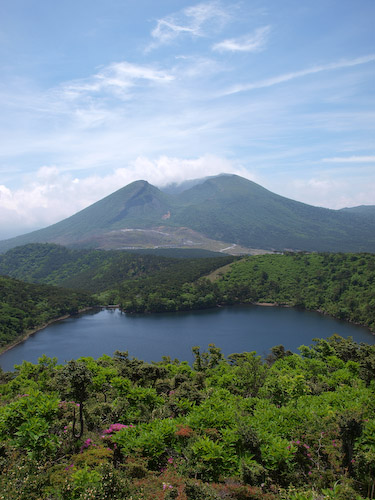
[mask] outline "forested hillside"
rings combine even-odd
[[[367,325],[375,331],[375,254],[312,254],[290,253],[285,255],[267,255],[248,258],[233,264],[227,274],[217,281],[223,301],[269,302],[321,311],[341,319]]]
[[[161,272],[123,284],[120,288],[120,301],[124,311],[160,311],[196,309],[226,304],[266,302],[321,311],[341,319],[359,323],[368,326],[375,331],[375,254],[312,254],[290,253],[283,255],[264,255],[248,257],[234,262],[213,280],[205,278],[190,282],[181,276]]]
[[[82,308],[93,306],[96,302],[89,294],[61,289],[52,286],[29,284],[11,278],[0,276],[0,350],[5,346],[15,341],[28,331],[33,329],[59,317],[69,314],[77,313]]]
[[[143,252],[139,253],[131,253],[123,251],[83,250],[73,250],[56,244],[30,244],[12,249],[0,257],[0,274],[8,275],[18,279],[36,283],[45,283],[97,293],[118,288],[123,282],[149,276],[161,271],[165,271],[170,274],[181,273],[186,273],[186,280],[196,279],[203,274],[210,272],[218,267],[234,260],[232,256],[216,256],[212,257],[209,251],[202,259],[199,251],[169,251],[170,256],[155,255]],[[176,254],[179,258],[172,257]]]
[[[10,250],[0,258],[0,273],[31,282],[46,283],[96,293],[101,304],[119,303],[125,312],[148,312],[190,310],[239,303],[251,303],[264,302],[321,311],[341,319],[366,325],[375,331],[375,254],[316,253],[287,253],[283,255],[269,255],[249,256],[241,259],[230,256],[198,258],[192,258],[189,251],[178,251],[179,258],[152,255],[144,253],[134,254],[122,251],[74,250],[52,244],[30,244]]]
[[[288,353],[280,346],[274,348],[265,362],[254,353],[233,354],[224,359],[219,349],[212,345],[206,353],[194,347],[195,361],[193,365],[166,358],[152,365],[130,357],[127,352],[117,352],[113,357],[83,358],[58,367],[55,361],[42,356],[37,365],[25,362],[12,374],[1,374],[0,438],[2,442],[1,448],[0,499],[7,500],[126,500],[221,500],[357,500],[375,497],[375,426],[373,417],[375,410],[375,346],[359,345],[336,336],[328,340],[320,340],[312,347],[301,347],[301,355]]]

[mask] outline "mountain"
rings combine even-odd
[[[375,205],[362,205],[358,206],[349,208],[347,207],[340,210],[347,213],[356,214],[369,217],[375,217]]]
[[[336,251],[375,251],[375,213],[370,217],[370,211],[361,212],[333,210],[312,206],[277,195],[254,183],[237,176],[232,175],[213,178],[182,193],[179,199],[186,202],[186,206],[178,215],[179,223],[201,232],[210,238],[228,241],[250,247],[277,250]]]
[[[0,242],[0,252],[5,251],[16,246],[34,242],[52,242],[71,247],[112,249],[160,247],[204,248],[229,252],[251,252],[253,248],[274,251],[292,250],[314,251],[375,252],[375,212],[372,207],[359,207],[350,209],[336,210],[315,207],[277,195],[255,183],[235,175],[219,175],[194,184],[189,188],[175,194],[164,192],[145,181],[137,181],[130,184],[72,216],[47,228]]]
[[[145,181],[136,181],[110,195],[72,216],[46,228],[0,242],[0,251],[28,243],[51,242],[69,246],[93,247],[98,246],[96,240],[110,231],[114,231],[133,227],[142,228],[151,227],[159,223],[170,208],[173,203],[173,199],[169,199],[169,196]]]

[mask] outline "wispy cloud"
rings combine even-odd
[[[242,37],[227,39],[221,42],[215,44],[212,48],[215,51],[224,52],[228,51],[233,52],[258,52],[263,50],[268,39],[268,36],[270,32],[270,26],[265,26],[257,29],[254,33],[243,36]]]
[[[157,21],[156,27],[152,30],[151,34],[154,40],[146,49],[149,50],[168,43],[183,35],[189,35],[193,37],[199,37],[206,36],[207,32],[213,25],[218,26],[223,26],[229,17],[229,14],[221,7],[220,2],[210,2],[202,3],[186,8],[179,12],[170,15]]]
[[[266,88],[299,78],[309,75],[327,71],[355,66],[368,63],[375,61],[375,54],[371,54],[369,55],[349,60],[344,60],[324,65],[315,66],[302,70],[285,74],[251,83],[236,85],[225,91],[220,95],[229,95],[245,91],[249,91],[261,88]]]
[[[373,189],[375,188],[375,178],[366,179],[369,189],[364,189],[365,184],[363,179],[359,178],[354,175],[338,176],[326,176],[322,174],[311,178],[305,178],[290,179],[285,191],[281,194],[295,200],[296,200],[316,206],[320,206],[333,209],[338,209],[362,205],[374,205]],[[277,192],[279,186],[275,185],[273,191]]]
[[[352,156],[348,157],[338,157],[326,158],[322,159],[323,162],[332,163],[375,163],[375,156]]]
[[[110,64],[89,78],[68,82],[61,87],[65,97],[73,99],[84,94],[88,94],[102,92],[109,92],[124,95],[127,90],[143,81],[149,83],[166,83],[173,80],[174,76],[163,71],[147,66],[136,65],[125,61]]]

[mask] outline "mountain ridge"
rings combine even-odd
[[[375,252],[375,211],[372,206],[338,210],[316,207],[278,195],[255,183],[236,175],[228,174],[208,178],[175,195],[167,193],[143,180],[139,180],[127,185],[68,218],[46,228],[0,242],[0,252],[28,243],[50,242],[72,247],[105,248],[145,248],[154,246],[207,248],[221,251],[230,247],[240,246],[243,252],[251,253],[251,249],[263,249],[269,251],[282,251],[286,250],[311,251]],[[176,235],[182,229],[189,230],[186,237]],[[165,236],[156,238],[156,233]]]

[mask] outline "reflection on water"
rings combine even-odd
[[[27,340],[0,356],[0,366],[5,370],[12,370],[14,364],[20,364],[24,360],[36,362],[41,355],[45,354],[50,357],[56,356],[60,363],[82,356],[98,357],[105,353],[111,355],[117,350],[128,351],[130,355],[149,361],[158,361],[165,355],[188,361],[192,360],[191,347],[198,344],[205,350],[209,343],[215,343],[227,355],[234,352],[255,351],[259,354],[266,355],[271,347],[281,344],[295,352],[301,344],[310,345],[313,338],[320,337],[326,338],[336,332],[344,337],[352,336],[355,341],[375,344],[375,337],[365,328],[344,322],[316,313],[288,308],[249,306],[234,306],[201,311],[159,314],[146,314],[128,315],[114,309],[102,310],[92,310],[51,325],[32,336]]]

